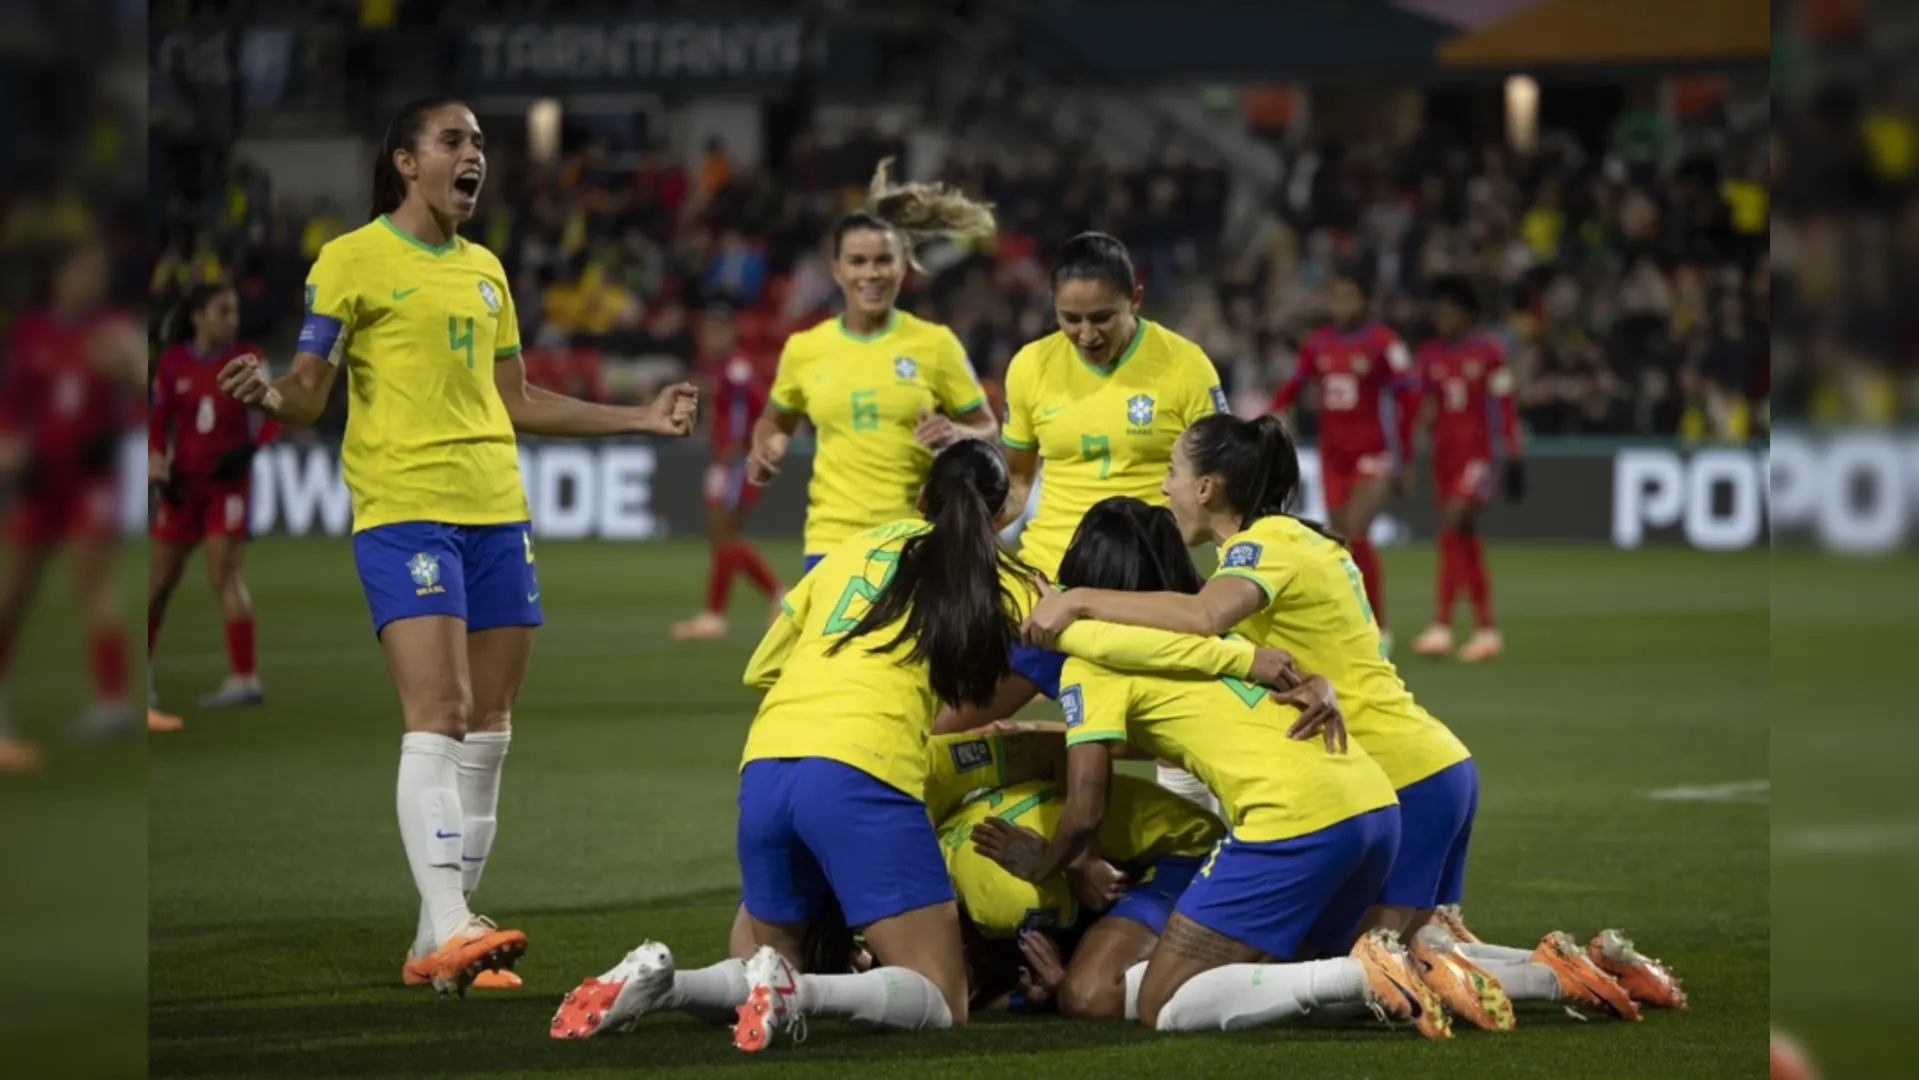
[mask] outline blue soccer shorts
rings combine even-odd
[[[526,522],[471,527],[429,522],[402,522],[366,529],[353,535],[354,558],[368,603],[376,636],[395,620],[444,614],[465,620],[469,633],[509,626],[539,626],[543,621],[530,527]]]
[[[1478,799],[1479,784],[1475,764],[1469,758],[1398,790],[1403,831],[1397,855],[1378,902],[1422,910],[1461,903],[1465,868]]]

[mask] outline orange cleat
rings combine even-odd
[[[804,1040],[807,1031],[799,978],[789,963],[772,947],[762,945],[747,962],[745,972],[748,989],[747,1001],[737,1007],[733,1036],[734,1045],[743,1052],[758,1052],[769,1046],[778,1034],[790,1031],[796,1043]]]
[[[728,623],[724,616],[711,612],[703,612],[693,618],[674,623],[671,628],[671,635],[677,641],[722,639],[727,635]]]
[[[1489,660],[1500,656],[1503,652],[1503,637],[1497,629],[1488,627],[1477,630],[1465,645],[1461,646],[1458,653],[1458,659],[1463,662],[1471,663]]]
[[[1411,648],[1416,655],[1428,657],[1445,657],[1453,651],[1454,637],[1450,627],[1439,624],[1434,624],[1423,631],[1413,640]]]
[[[1513,1005],[1500,982],[1460,953],[1457,943],[1441,924],[1429,923],[1417,931],[1410,951],[1420,977],[1454,1015],[1465,1018],[1479,1028],[1490,1031],[1511,1031],[1516,1023]]]
[[[1483,942],[1464,924],[1460,906],[1455,904],[1437,906],[1430,921],[1443,927],[1457,944],[1479,944]]]
[[[40,763],[40,755],[32,745],[7,737],[0,737],[0,773],[9,772],[28,772],[36,770]]]
[[[1588,957],[1600,968],[1617,979],[1634,1001],[1660,1008],[1687,1010],[1689,1003],[1681,981],[1664,962],[1641,955],[1635,950],[1631,941],[1619,929],[1602,930],[1587,946]]]
[[[165,713],[150,707],[147,722],[147,731],[154,733],[171,733],[181,731],[184,726],[183,720],[177,716]]]
[[[473,916],[465,927],[451,935],[434,953],[414,961],[424,969],[430,983],[441,996],[451,993],[464,994],[482,972],[509,969],[527,950],[527,937],[522,931],[503,930],[485,918]]]
[[[1381,1020],[1396,1019],[1413,1023],[1424,1037],[1434,1040],[1452,1039],[1450,1019],[1440,999],[1417,973],[1417,966],[1393,931],[1381,928],[1363,935],[1350,954],[1360,964],[1366,977],[1368,1005]]]
[[[1618,1019],[1638,1022],[1642,1014],[1628,992],[1614,977],[1603,970],[1564,932],[1556,931],[1543,937],[1532,955],[1532,962],[1549,967],[1557,978],[1565,999],[1582,1003],[1599,1009]]]
[[[469,988],[483,990],[513,990],[523,987],[523,979],[512,970],[483,970],[473,978]],[[408,986],[430,985],[432,981],[431,971],[425,960],[409,956],[403,965],[402,984]]]

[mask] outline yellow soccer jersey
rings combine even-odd
[[[788,338],[768,400],[782,412],[806,414],[817,434],[803,544],[806,555],[821,555],[863,530],[913,515],[915,501],[934,454],[913,439],[921,410],[959,416],[983,406],[986,400],[958,339],[947,327],[896,311],[884,329],[870,336],[854,336],[837,317]]]
[[[1397,801],[1391,783],[1361,747],[1353,746],[1347,755],[1330,755],[1319,740],[1293,741],[1285,733],[1298,711],[1272,702],[1265,689],[1228,678],[1125,674],[1078,659],[1068,659],[1063,668],[1060,704],[1066,719],[1068,746],[1095,740],[1123,740],[1161,759],[1174,762],[1201,779],[1222,802],[1233,836],[1251,842],[1270,842],[1300,836]]]
[[[904,540],[931,527],[923,520],[914,519],[895,522],[860,534],[837,546],[786,595],[782,617],[770,628],[750,661],[744,680],[750,687],[770,686],[748,733],[742,763],[769,758],[821,757],[837,761],[867,773],[917,799],[923,799],[927,782],[927,743],[939,704],[930,686],[927,663],[904,663],[908,643],[890,652],[869,652],[891,640],[904,620],[881,627],[831,655],[828,649],[858,623],[890,578]],[[1030,584],[1009,573],[1004,581],[1018,603],[1011,616],[1021,618],[1034,602]]]
[[[1086,364],[1063,333],[1057,332],[1025,346],[1012,360],[1006,376],[1007,413],[1001,440],[1012,449],[1037,450],[1043,469],[1039,508],[1022,535],[1020,557],[1053,578],[1080,520],[1095,503],[1112,496],[1131,496],[1164,506],[1161,489],[1175,441],[1192,422],[1226,408],[1216,369],[1198,346],[1163,327],[1142,319],[1133,340],[1110,372],[1103,373]]]
[[[1235,630],[1259,644],[1291,652],[1300,670],[1324,676],[1335,686],[1350,736],[1375,759],[1396,788],[1403,788],[1471,756],[1451,730],[1419,706],[1384,654],[1360,573],[1343,547],[1289,516],[1276,515],[1260,519],[1222,544],[1218,574],[1242,577],[1257,583],[1268,598],[1265,607],[1241,622]]]
[[[1035,885],[1014,877],[975,849],[969,840],[972,828],[989,817],[998,817],[1051,838],[1056,831],[1064,805],[1065,787],[1055,783],[1032,781],[984,791],[939,822],[939,836],[960,905],[985,937],[1006,937],[1035,926],[1072,926],[1079,918],[1078,906],[1062,874]],[[1142,778],[1116,773],[1098,840],[1101,857],[1147,876],[1153,863],[1168,856],[1202,857],[1223,836],[1223,826],[1212,814]]]
[[[351,493],[356,531],[405,520],[481,526],[528,519],[513,428],[494,382],[494,360],[521,350],[515,310],[502,264],[490,251],[461,237],[436,248],[404,233],[383,217],[325,244],[310,271],[306,287],[307,320],[298,348],[346,365],[350,400],[342,456],[343,477]]]
[[[1065,744],[1062,736],[1048,731],[1010,734],[959,733],[932,737],[928,744],[928,776],[924,799],[933,822],[942,821],[976,792],[1039,780],[1058,780],[1063,774]]]

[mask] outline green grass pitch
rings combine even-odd
[[[560,994],[646,937],[667,941],[687,966],[720,957],[738,890],[732,855],[735,761],[755,700],[736,680],[766,611],[742,586],[729,642],[676,645],[665,627],[697,606],[706,563],[699,544],[545,546],[539,556],[546,613],[506,775],[500,838],[475,908],[531,934],[524,992],[443,1001],[397,982],[417,909],[393,822],[393,785],[400,724],[344,542],[265,541],[249,556],[269,705],[249,712],[197,713],[189,704],[224,672],[216,612],[197,576],[184,587],[160,646],[159,687],[189,718],[187,732],[151,742],[149,761],[150,1065],[154,1076],[339,1077],[734,1076],[776,1069],[789,1076],[1048,1078],[1205,1076],[1670,1078],[1756,1075],[1769,1009],[1768,803],[1654,800],[1652,791],[1767,778],[1768,558],[1574,547],[1496,548],[1491,555],[1509,655],[1486,667],[1402,659],[1406,680],[1474,748],[1485,784],[1468,884],[1468,920],[1488,940],[1529,945],[1545,931],[1621,925],[1685,974],[1696,1004],[1689,1014],[1651,1013],[1642,1025],[1576,1021],[1553,1006],[1522,1006],[1520,1029],[1507,1037],[1465,1030],[1448,1046],[1368,1024],[1163,1038],[1125,1025],[983,1018],[965,1032],[889,1037],[820,1022],[806,1042],[744,1059],[721,1030],[678,1016],[650,1017],[633,1036],[573,1044],[549,1041],[545,1027]],[[1428,618],[1433,560],[1427,548],[1387,552],[1394,624],[1405,642]],[[797,566],[797,545],[768,548],[782,570]]]

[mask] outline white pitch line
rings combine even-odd
[[[1885,821],[1806,827],[1789,830],[1775,837],[1775,846],[1785,851],[1822,855],[1860,855],[1919,852],[1919,821]]]
[[[1656,790],[1646,793],[1646,797],[1657,801],[1734,803],[1751,804],[1770,803],[1770,779],[1759,779],[1707,785],[1689,785]]]

